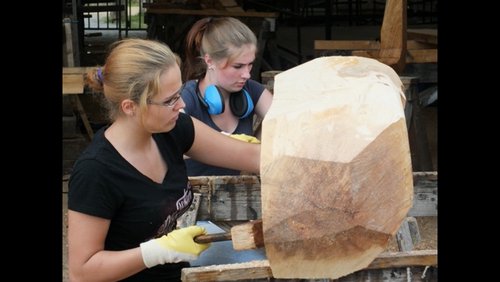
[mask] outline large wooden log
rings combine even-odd
[[[266,254],[275,278],[337,278],[367,267],[386,247],[411,208],[413,194],[412,171],[407,131],[403,109],[405,101],[401,80],[392,68],[373,59],[358,57],[321,57],[276,75],[273,103],[263,122],[261,162],[261,186],[263,231]]]

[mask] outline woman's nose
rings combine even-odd
[[[248,79],[251,77],[251,69],[252,69],[251,67],[247,67],[242,73],[242,77]]]

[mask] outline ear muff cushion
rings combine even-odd
[[[245,118],[251,114],[249,113],[252,113],[254,107],[250,96],[246,90],[242,89],[241,91],[236,93],[232,93],[230,97],[230,104],[231,110],[235,115],[241,119]]]
[[[224,110],[224,104],[222,94],[219,92],[218,88],[214,85],[209,85],[205,90],[204,102],[208,105],[208,110],[209,114],[216,115],[220,114],[225,111]]]

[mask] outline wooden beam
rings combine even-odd
[[[399,251],[406,252],[413,250],[414,246],[420,241],[420,235],[417,220],[413,217],[407,217],[403,222],[400,227],[396,234],[396,243],[397,241]]]
[[[90,140],[94,139],[93,138],[94,133],[87,116],[86,112],[83,107],[79,98],[79,95],[74,95],[73,94],[71,103],[72,103],[74,108],[76,109],[79,114],[81,118],[88,135]]]
[[[273,276],[268,260],[259,260],[242,263],[196,267],[191,267],[182,269],[181,279],[183,282],[200,281],[233,281],[249,279],[255,279],[272,278]],[[437,266],[437,250],[419,250],[421,251],[381,253],[366,269],[364,269],[339,279],[347,279],[353,276],[357,276],[360,272],[372,270],[380,270],[397,268],[401,267],[432,266]]]
[[[419,50],[408,50],[406,58],[406,62],[409,63],[436,63],[438,62],[437,49],[423,49]]]
[[[62,81],[63,95],[72,94],[82,94],[84,91],[84,79],[83,75],[79,74],[63,74]]]
[[[279,13],[269,12],[263,12],[241,11],[232,11],[209,9],[197,10],[181,9],[157,8],[147,8],[147,13],[158,14],[188,15],[199,16],[217,16],[240,17],[244,18],[248,17],[267,18],[277,18],[279,15]]]
[[[317,51],[340,50],[380,50],[380,42],[372,40],[314,40],[314,50]],[[407,50],[424,49],[431,49],[435,48],[435,45],[424,43],[414,40],[407,40]]]
[[[240,12],[244,12],[243,8],[239,6],[237,2],[234,0],[220,0],[218,1],[225,10],[234,12],[235,11]]]
[[[425,43],[430,43],[436,45],[438,44],[438,38],[437,29],[407,29],[407,33],[408,39],[412,39]]]
[[[403,252],[389,252],[381,253],[366,269],[380,269],[397,267],[420,266],[433,266],[437,265],[437,250],[415,250],[417,251]]]
[[[367,49],[371,50],[375,50],[380,49],[380,42],[371,40],[314,40],[314,50],[367,50]]]
[[[421,216],[437,216],[437,211],[438,197],[437,192],[438,188],[438,176],[436,171],[431,172],[413,172],[414,192],[413,205],[409,212],[408,211],[408,216],[420,217]]]
[[[189,177],[194,192],[201,193],[200,204],[197,217],[198,220],[225,221],[244,220],[254,220],[262,218],[261,199],[261,185],[259,176],[245,175],[238,176],[203,176]],[[437,182],[438,176],[436,171],[430,172],[413,172],[413,182],[414,188],[413,205],[407,216],[437,216]]]
[[[213,281],[233,281],[249,279],[267,278],[272,277],[272,273],[269,264],[268,260],[261,260],[257,261],[253,261],[241,263],[195,267],[183,268],[181,274],[181,280],[184,282]]]
[[[194,225],[196,225],[197,217],[201,195],[200,193],[193,193],[193,199],[192,203],[189,208],[189,210],[185,212],[182,216],[177,219],[177,228],[182,228]]]
[[[423,91],[418,93],[419,105],[420,103],[421,107],[425,107],[437,101],[438,97],[438,91],[437,86],[433,86],[428,88]]]
[[[437,57],[437,49],[426,49],[424,50],[407,50],[406,63],[437,63],[438,58]],[[358,56],[372,58],[379,60],[381,58],[378,51],[372,51],[358,50],[356,51],[352,51],[352,56]]]
[[[383,20],[380,35],[381,43],[378,58],[381,62],[385,63],[392,67],[397,73],[402,73],[406,63],[404,54],[406,53],[407,45],[406,47],[407,37],[407,7],[406,9],[407,0],[387,0],[386,2]]]
[[[63,74],[83,74],[87,73],[87,71],[91,68],[89,67],[63,67]]]
[[[202,194],[200,201],[199,211],[197,216],[198,220],[224,221],[229,220],[253,220],[262,218],[261,208],[260,179],[258,176],[246,175],[238,176],[198,176],[189,178],[194,191]]]

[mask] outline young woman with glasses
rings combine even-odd
[[[69,180],[68,211],[68,250],[69,272],[72,281],[180,281],[181,268],[188,266],[209,245],[195,243],[193,237],[206,233],[203,228],[195,226],[176,229],[176,221],[189,207],[194,197],[187,176],[183,155],[213,165],[258,173],[260,162],[260,145],[242,142],[219,133],[198,120],[180,111],[186,106],[180,95],[183,87],[180,68],[174,54],[166,45],[154,41],[139,39],[126,39],[115,43],[108,55],[104,66],[94,69],[87,74],[87,84],[95,90],[104,93],[111,123],[97,131],[89,146],[76,161]]]

